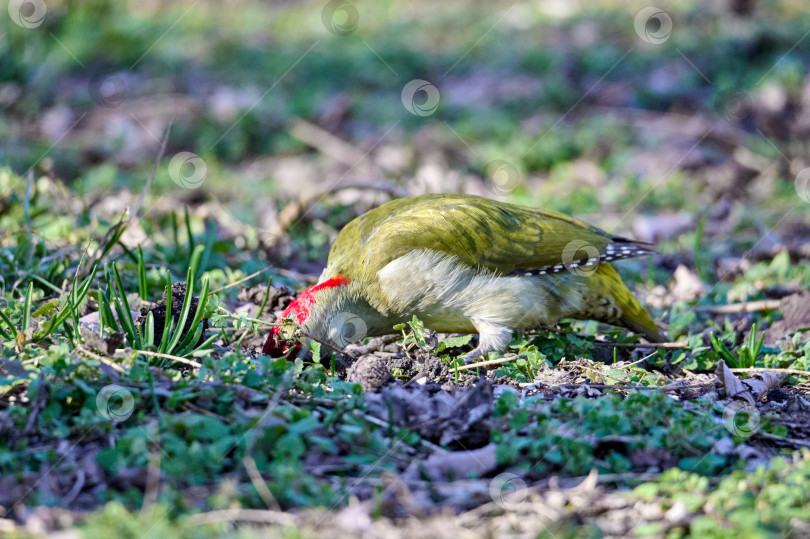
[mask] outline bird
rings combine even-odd
[[[428,194],[391,200],[353,219],[339,232],[330,249],[327,264],[317,283],[303,290],[280,315],[294,323],[273,326],[261,351],[278,358],[297,348],[292,331],[340,350],[365,338],[395,333],[393,327],[416,316],[426,327],[439,333],[479,334],[478,345],[462,359],[468,363],[507,348],[516,332],[553,326],[561,319],[595,320],[628,329],[657,344],[670,341],[623,282],[611,263],[622,259],[656,254],[649,244],[613,235],[566,215],[467,194]]]

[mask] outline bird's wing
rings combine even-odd
[[[500,274],[545,269],[551,272],[567,263],[578,263],[593,257],[609,261],[653,252],[628,240],[614,236],[563,214],[538,210],[470,195],[447,195],[430,195],[394,200],[355,219],[342,230],[332,247],[328,271],[334,274],[348,271],[376,273],[388,263],[416,249],[434,250],[457,256],[464,263]]]

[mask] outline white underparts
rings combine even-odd
[[[387,264],[377,275],[382,292],[390,309],[405,314],[413,314],[430,323],[429,327],[438,331],[478,331],[481,335],[481,344],[490,350],[503,348],[510,342],[512,331],[555,323],[562,313],[577,310],[581,298],[568,296],[561,300],[556,287],[562,277],[552,279],[522,276],[501,276],[465,265],[455,257],[431,250],[415,250]]]

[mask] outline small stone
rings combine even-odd
[[[349,369],[347,375],[347,381],[353,383],[359,383],[365,392],[378,392],[385,385],[393,381],[393,376],[385,364],[379,357],[372,355],[367,355],[357,360]]]

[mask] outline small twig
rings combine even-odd
[[[732,373],[755,374],[755,373],[768,372],[791,374],[810,377],[810,371],[804,371],[795,369],[773,368],[760,368],[753,367],[749,368],[733,368],[729,369]]]
[[[98,247],[92,258],[88,263],[85,270],[79,271],[81,264],[88,252],[91,241],[89,240],[86,246],[76,270],[76,279],[80,280],[84,278],[87,272],[91,271],[94,266],[100,262],[106,247],[111,240],[120,229],[125,227],[130,223],[129,212],[129,208],[126,208],[120,217],[118,222],[109,228],[103,237],[98,243]]]
[[[209,294],[210,295],[229,289],[260,275],[263,273],[273,269],[272,266],[267,266],[266,268],[257,271],[249,275],[231,283],[210,291]]]
[[[264,247],[271,250],[295,223],[300,221],[309,207],[318,201],[341,190],[352,189],[361,189],[381,191],[387,193],[396,198],[408,195],[390,184],[385,182],[358,181],[360,182],[342,182],[325,190],[316,192],[307,197],[290,201],[280,212],[276,223],[271,230],[260,238]]]
[[[659,343],[621,343],[605,341],[593,341],[594,344],[614,347],[633,348],[653,348],[676,349],[685,348],[690,344],[686,341]]]
[[[140,516],[144,522],[149,522],[153,514],[158,497],[160,487],[161,451],[159,439],[155,441],[155,432],[156,422],[153,421],[147,425],[147,438],[157,447],[158,451],[148,451],[147,456],[147,465],[145,486]]]
[[[779,310],[781,307],[781,300],[759,300],[724,305],[695,307],[697,308],[693,309],[697,312],[715,314],[728,314],[749,313],[772,310]]]
[[[269,509],[275,511],[281,511],[281,508],[260,473],[252,456],[246,454],[243,459],[243,464],[246,469],[251,482]]]
[[[268,265],[266,268],[257,271],[232,283],[210,291],[208,295],[213,294],[229,289],[258,276],[265,272],[270,271],[279,275],[301,282],[315,281],[319,277],[316,275],[306,274],[291,270],[289,270]]]
[[[252,436],[247,442],[244,453],[243,463],[254,486],[267,505],[272,509],[279,507],[277,502],[264,481],[259,472],[251,455],[256,441],[256,434],[254,429],[245,432],[236,443],[232,444],[228,452],[239,444],[246,437],[252,434]],[[261,416],[255,424],[257,427],[261,427],[265,420],[277,407],[283,395],[288,390],[288,385],[291,381],[287,373],[285,374],[280,384],[275,389],[275,393],[268,403],[264,411]],[[258,479],[254,478],[254,472]]]
[[[655,355],[655,352],[652,353],[647,355],[638,360],[625,365],[620,366],[622,367],[628,367],[636,365],[648,359],[654,355]]]
[[[85,348],[81,345],[77,345],[76,350],[80,353],[97,360],[122,374],[129,374],[126,368],[106,357],[97,354]]]
[[[190,525],[199,526],[224,522],[245,521],[249,522],[275,524],[289,526],[294,525],[295,519],[292,515],[277,511],[249,509],[232,509],[216,510],[198,514],[187,517]]]
[[[715,382],[690,385],[685,385],[678,382],[673,383],[662,386],[644,386],[600,384],[587,383],[575,384],[573,383],[561,384],[549,387],[554,388],[562,387],[565,388],[576,388],[584,386],[596,389],[608,389],[637,390],[666,391],[675,390],[698,389],[715,386]],[[537,385],[536,382],[519,383],[521,388]]]
[[[348,166],[352,167],[358,162],[362,161],[365,156],[363,152],[344,140],[314,124],[299,118],[294,120],[289,131],[290,135],[298,140],[315,148],[324,154]]]
[[[793,438],[783,437],[759,430],[755,433],[758,436],[772,440],[794,445],[795,446],[806,447],[810,447],[810,441]]]
[[[154,178],[158,167],[163,157],[167,144],[170,132],[174,119],[173,117],[167,127],[152,169],[137,201],[130,215],[130,220],[136,219],[138,213],[152,184]]]
[[[47,354],[43,354],[38,356],[21,361],[21,365],[35,364],[39,361],[47,357]]]
[[[68,493],[67,493],[62,501],[64,507],[69,507],[72,502],[74,501],[81,491],[85,484],[86,478],[86,474],[80,467],[76,474],[76,480],[74,484]]]
[[[516,355],[513,356],[491,360],[481,362],[477,363],[473,363],[457,367],[457,371],[468,370],[480,367],[486,367],[494,365],[497,365],[514,361],[520,358],[522,356]]]

